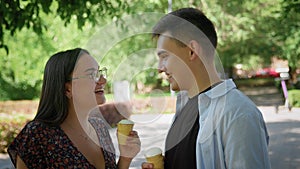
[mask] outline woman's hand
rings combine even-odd
[[[131,131],[129,136],[128,136],[126,140],[126,144],[124,145],[119,144],[120,158],[118,162],[118,168],[121,169],[128,169],[132,160],[140,151],[141,143],[138,135],[136,131]]]
[[[127,158],[132,159],[139,153],[141,148],[141,144],[137,131],[131,131],[129,136],[127,137],[126,144],[124,145],[119,144],[120,156]]]

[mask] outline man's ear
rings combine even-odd
[[[197,41],[193,40],[191,40],[188,45],[188,46],[190,49],[190,60],[192,61],[200,57],[198,56],[201,56],[202,50],[202,49],[200,45]]]
[[[65,85],[65,94],[70,100],[72,97],[72,83],[70,82],[66,82]]]

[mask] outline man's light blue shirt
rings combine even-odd
[[[250,99],[237,89],[233,81],[230,79],[214,87],[210,90],[198,96],[199,121],[200,127],[197,139],[196,151],[197,165],[197,169],[267,169],[271,168],[270,165],[268,153],[268,140],[269,138],[264,120],[261,113],[256,106]],[[184,92],[178,95],[177,106],[177,114],[186,102],[186,100]]]

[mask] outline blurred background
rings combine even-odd
[[[275,91],[282,100],[275,103],[277,107],[283,105],[290,109],[294,107],[300,107],[300,0],[259,0],[253,1],[229,0],[144,0],[66,0],[62,1],[56,0],[0,0],[0,139],[0,153],[6,153],[7,146],[27,121],[33,118],[36,111],[42,83],[43,71],[46,62],[51,55],[59,51],[77,47],[83,47],[87,45],[93,35],[108,24],[112,24],[121,31],[126,31],[126,16],[142,14],[148,12],[154,12],[164,14],[182,7],[195,7],[201,9],[213,22],[217,30],[219,40],[217,52],[224,69],[224,73],[227,78],[233,78],[240,89],[270,88]],[[144,32],[134,34],[119,41],[112,46],[103,53],[94,53],[90,51],[92,55],[101,55],[98,62],[108,68],[108,83],[106,87],[108,102],[114,102],[113,87],[114,69],[119,68],[124,75],[131,75],[135,67],[121,69],[119,63],[127,59],[129,65],[133,63],[138,65],[143,64],[154,65],[135,74],[126,85],[131,96],[135,96],[137,109],[146,109],[148,104],[143,101],[149,96],[163,97],[171,97],[163,113],[174,113],[175,107],[174,93],[170,91],[168,83],[163,76],[158,75],[155,65],[155,54],[151,52],[140,52],[146,49],[156,48],[150,35]],[[141,59],[131,54],[144,55]],[[149,19],[143,18],[141,22],[147,23]],[[120,78],[115,80],[121,81],[128,80]],[[263,99],[271,99],[271,96]],[[257,105],[261,102],[256,100]]]

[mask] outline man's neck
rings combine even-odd
[[[201,82],[198,82],[197,85],[192,86],[188,91],[188,95],[190,99],[191,98],[205,91],[211,87],[215,84],[216,84],[222,81],[218,76],[217,78],[216,78],[211,81],[206,81],[207,83],[204,83],[202,82],[206,82],[205,81]]]

